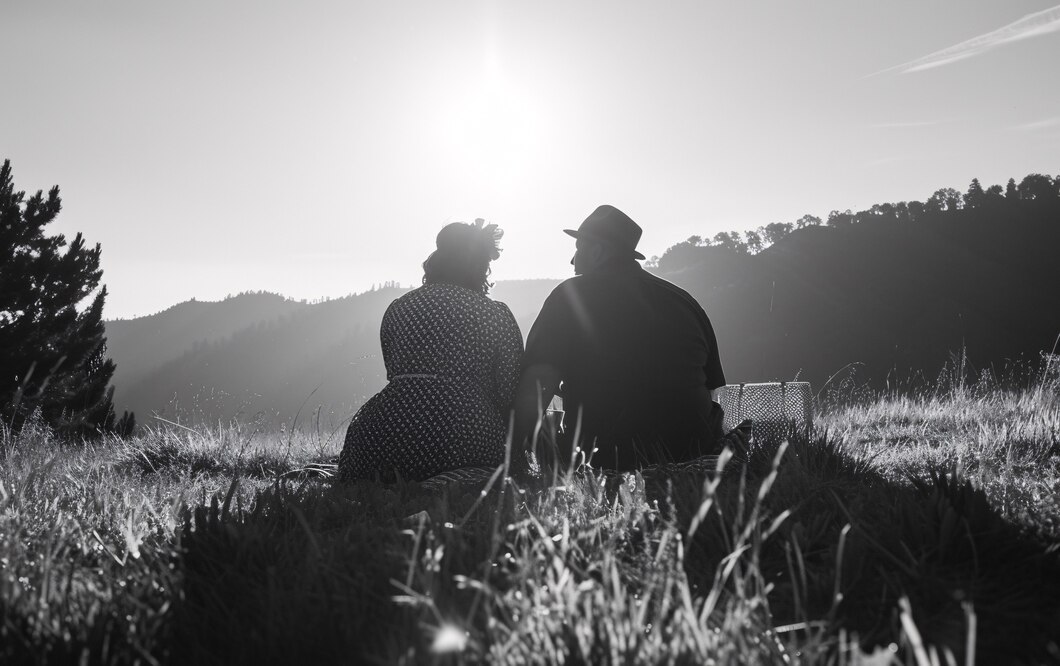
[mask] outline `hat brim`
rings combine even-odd
[[[564,229],[563,232],[576,239],[583,236],[604,242],[609,242],[608,239],[599,236],[595,234],[580,232],[578,230]],[[632,252],[634,258],[640,260],[647,259],[644,255],[634,249]]]

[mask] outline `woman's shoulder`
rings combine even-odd
[[[406,293],[394,300],[393,304],[411,303],[422,301],[429,301],[450,300],[454,298],[464,297],[464,294],[474,294],[474,292],[458,286],[445,283],[428,283],[412,289]]]
[[[510,319],[514,320],[514,316],[509,306],[504,302],[499,300],[489,299],[487,298],[491,310],[496,315],[506,319]]]
[[[493,299],[484,293],[461,286],[447,283],[429,283],[412,290],[395,300],[392,305],[427,301],[441,303],[451,303],[484,310],[492,314],[508,317],[513,317],[511,310],[505,302]]]
[[[403,307],[420,299],[421,297],[418,293],[422,287],[420,288],[414,288],[391,301],[387,308],[387,312],[399,310]]]
[[[420,287],[414,288],[395,299],[388,306],[384,314],[384,319],[389,319],[395,317],[401,317],[414,316],[419,313],[436,309],[442,300],[436,290],[428,289],[433,285],[424,285]]]
[[[482,293],[456,285],[445,283],[429,283],[412,290],[395,300],[391,305],[390,309],[402,309],[411,308],[480,310],[491,307],[492,301]]]

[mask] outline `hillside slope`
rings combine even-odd
[[[168,335],[161,315],[124,322],[108,322],[108,327],[119,323],[118,334],[110,340],[110,353],[124,373],[116,381],[115,403],[136,411],[144,423],[153,414],[195,422],[234,418],[257,420],[271,426],[291,424],[299,413],[298,423],[305,426],[321,407],[321,427],[338,424],[386,382],[377,333],[386,306],[408,290],[390,287],[308,306],[273,295],[246,294],[217,303],[185,302],[161,314],[179,323],[179,330]],[[498,282],[491,296],[509,303],[525,335],[547,293],[558,283],[554,279]],[[275,307],[271,311],[254,307],[263,295]],[[218,315],[216,320],[203,311],[207,305]],[[257,313],[257,318],[239,315],[249,312]]]
[[[931,379],[952,356],[966,350],[970,371],[1000,370],[1017,360],[1036,361],[1041,352],[1051,350],[1060,332],[1060,265],[1055,256],[1060,243],[1060,196],[1049,200],[1013,201],[998,198],[979,207],[911,214],[857,214],[856,222],[800,228],[754,256],[731,247],[683,245],[652,270],[689,290],[704,307],[715,325],[728,379],[732,382],[805,379],[819,389],[833,373],[854,362],[860,379],[880,385],[923,375]],[[213,421],[240,416],[273,424],[307,423],[319,407],[322,427],[337,426],[386,382],[377,340],[379,325],[387,304],[406,290],[388,288],[310,306],[267,294],[245,295],[218,303],[185,303],[152,317],[108,324],[110,351],[118,366],[116,407],[135,410],[144,422],[153,412],[183,419]],[[510,305],[525,335],[555,280],[499,282],[491,295]]]
[[[1060,331],[1060,266],[1053,255],[1060,244],[1060,219],[1011,219],[1003,226],[970,216],[954,214],[928,224],[905,224],[883,220],[840,228],[813,227],[795,232],[758,255],[746,257],[746,265],[734,282],[714,287],[701,275],[682,274],[677,278],[697,296],[715,322],[730,380],[792,379],[797,375],[819,385],[847,363],[861,363],[861,377],[879,382],[907,378],[919,371],[933,376],[950,357],[966,349],[974,369],[998,368],[1018,359],[1035,360],[1041,350],[1050,350]]]
[[[219,342],[239,331],[257,324],[273,321],[308,307],[303,303],[269,293],[246,293],[217,302],[206,302],[194,300],[178,304],[156,314],[127,320],[105,321],[109,355],[118,364],[114,378],[117,393],[122,393],[122,389],[140,381],[162,364],[180,357],[186,351],[197,349],[200,345]]]

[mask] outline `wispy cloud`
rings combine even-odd
[[[895,71],[906,73],[918,72],[947,65],[976,56],[1003,45],[1060,31],[1060,5],[1052,8],[1030,14],[1001,28],[972,38],[914,60],[882,70],[870,76]]]
[[[1017,131],[1024,131],[1029,132],[1060,127],[1060,116],[1059,116],[1012,126],[1010,129]]]

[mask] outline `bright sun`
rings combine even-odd
[[[460,89],[464,93],[452,99],[441,115],[440,131],[444,149],[461,178],[472,178],[481,185],[508,190],[524,181],[541,164],[542,116],[537,102],[513,81],[505,80],[498,68],[491,68],[481,80]]]

